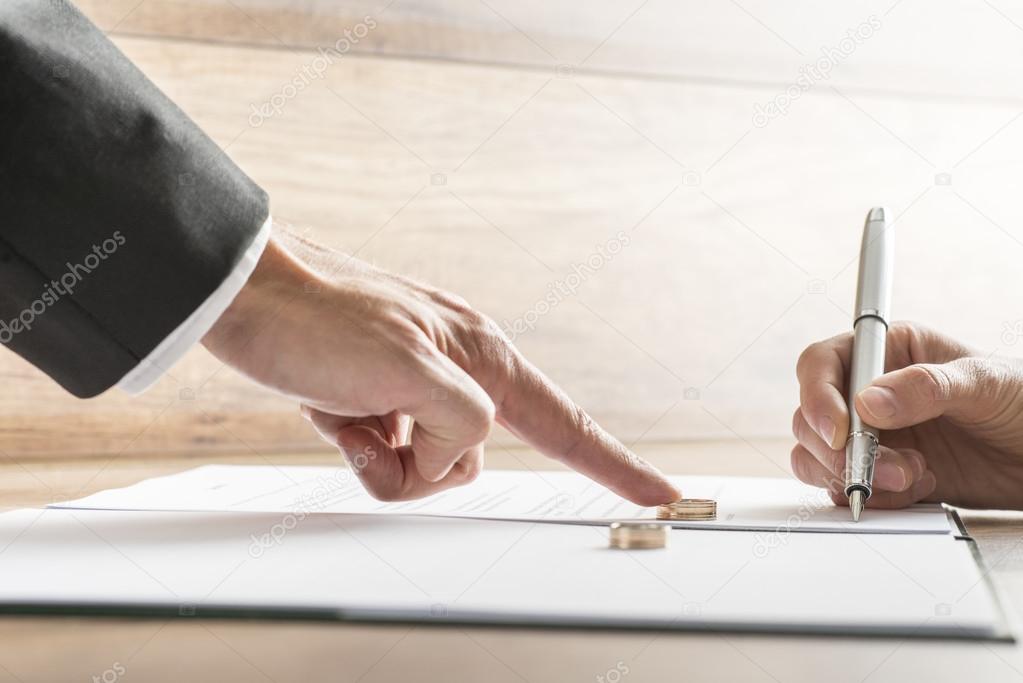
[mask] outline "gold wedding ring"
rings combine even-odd
[[[690,521],[704,521],[716,519],[716,501],[709,499],[683,499],[676,502],[658,506],[656,515],[659,520]]]
[[[669,535],[670,527],[666,525],[648,522],[615,522],[610,525],[610,548],[630,550],[639,549],[658,549],[666,547]]]

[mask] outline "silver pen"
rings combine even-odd
[[[855,409],[855,397],[884,372],[886,338],[890,316],[894,258],[894,235],[888,220],[888,212],[882,206],[870,210],[865,221],[860,254],[856,302],[854,314],[854,335],[849,382],[848,407],[850,418],[849,433],[846,446],[845,489],[854,522],[858,521],[865,503],[872,493],[873,469],[879,443],[879,434],[877,429],[863,423]]]

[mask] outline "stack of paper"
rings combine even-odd
[[[574,472],[486,471],[470,486],[448,490],[423,499],[399,503],[382,503],[368,495],[350,469],[329,467],[205,466],[175,475],[150,479],[125,488],[104,491],[82,499],[53,505],[57,507],[86,509],[273,512],[307,514],[322,512],[447,516],[468,518],[594,524],[626,519],[655,519],[654,509],[639,507]],[[789,531],[877,533],[950,533],[951,526],[941,505],[919,505],[899,511],[868,510],[858,523],[851,522],[848,509],[835,507],[825,492],[792,479],[696,477],[675,478],[687,498],[713,498],[719,503],[716,522],[671,521],[672,527],[770,531],[782,527]]]
[[[382,504],[366,496],[348,470],[331,468],[205,467],[45,509],[0,514],[0,610],[23,612],[103,612],[192,616],[249,616],[666,629],[702,629],[986,638],[1007,637],[998,605],[972,553],[971,543],[956,534],[938,505],[888,513],[871,511],[855,526],[818,491],[786,480],[689,477],[680,482],[688,496],[718,499],[719,520],[671,530],[667,549],[633,551],[609,550],[605,520],[652,516],[573,473],[489,472],[473,485],[409,504]]]

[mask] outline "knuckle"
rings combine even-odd
[[[945,401],[951,396],[953,383],[948,371],[941,365],[923,364],[908,367],[906,371],[909,382],[917,396],[927,402],[934,402]]]
[[[907,353],[912,362],[923,363],[944,363],[963,357],[969,353],[965,347],[942,333],[927,325],[914,321],[898,321],[889,328],[889,334],[888,338],[889,348],[894,347]]]
[[[496,322],[487,316],[474,311],[470,324],[478,341],[485,351],[502,356],[510,353],[511,347],[509,338]]]
[[[483,463],[481,458],[470,456],[461,459],[456,466],[459,470],[461,483],[466,484],[473,482],[479,477],[483,469]]]
[[[913,322],[904,320],[892,322],[888,329],[888,341],[898,347],[904,347],[908,346],[910,341],[917,337],[922,330],[922,327]]]
[[[499,369],[504,372],[513,367],[515,362],[515,350],[508,336],[494,320],[479,312],[472,309],[461,315],[457,324],[463,343],[469,354],[471,365],[482,368]]]
[[[366,488],[368,493],[375,499],[382,502],[395,502],[400,500],[400,496],[390,488],[384,488],[376,486],[367,486]]]
[[[368,494],[375,499],[384,502],[394,502],[400,500],[402,497],[400,489],[392,484],[392,482],[375,479],[362,479],[362,483]]]
[[[943,333],[928,325],[917,321],[905,321],[907,332],[916,343],[918,348],[925,349],[938,348],[948,346],[952,340]]]
[[[438,350],[430,340],[421,334],[405,339],[399,353],[395,357],[399,359],[404,358],[409,368],[418,373],[426,373],[428,368],[436,367]]]
[[[973,357],[968,357],[955,362],[962,370],[962,374],[960,393],[974,399],[986,407],[993,423],[1015,423],[1023,411],[1023,404],[1020,399],[1023,394],[1023,381],[1015,364],[999,359],[991,360]]]
[[[922,399],[936,402],[947,401],[958,396],[994,395],[1003,382],[1004,376],[1003,370],[985,359],[969,357],[960,359],[944,365],[931,364],[915,366],[910,370],[916,390]]]
[[[796,372],[801,384],[806,385],[808,379],[811,385],[822,372],[830,370],[832,365],[840,362],[840,356],[838,350],[843,346],[851,343],[851,335],[843,334],[826,340],[814,342],[805,348],[798,357],[796,364]]]
[[[801,409],[797,408],[793,414],[791,428],[792,434],[798,441],[802,442],[802,434],[804,430],[803,424],[805,423]]]
[[[970,357],[954,362],[961,372],[961,383],[965,385],[963,389],[973,389],[985,392],[998,386],[1004,376],[1001,368],[983,359]]]
[[[469,315],[478,314],[464,298],[454,293],[438,289],[433,289],[428,293],[433,302],[462,315]]]
[[[926,325],[916,321],[903,319],[892,322],[889,328],[889,334],[893,333],[897,336],[918,336],[922,337],[935,333],[932,329]]]
[[[804,349],[798,357],[796,367],[798,372],[804,371],[812,365],[814,364],[816,358],[819,356],[819,352],[822,346],[822,342],[815,342]]]
[[[424,356],[432,354],[435,350],[435,346],[424,332],[422,328],[403,316],[395,316],[385,322],[387,328],[383,336],[401,351],[414,356]]]
[[[496,409],[492,401],[488,399],[472,403],[472,408],[465,417],[465,432],[467,441],[474,445],[485,441],[488,437],[496,416]]]
[[[489,319],[485,314],[467,305],[465,307],[457,309],[462,324],[470,330],[477,333],[487,327],[489,323]]]
[[[792,448],[790,455],[790,468],[795,476],[802,481],[806,481],[806,475],[803,455],[803,450],[801,446],[797,445]]]
[[[481,443],[489,437],[494,418],[493,410],[482,414],[474,421],[470,424],[469,435],[469,441],[476,443]]]
[[[330,429],[330,428],[321,424],[314,423],[313,425],[315,433],[324,442],[333,446],[338,446],[338,435],[337,430]]]

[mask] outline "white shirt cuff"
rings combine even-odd
[[[117,387],[131,394],[140,394],[154,384],[196,343],[210,330],[245,285],[255,268],[268,242],[271,231],[272,220],[269,216],[254,240],[233,270],[215,291],[182,323],[118,383]]]

